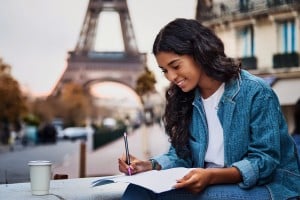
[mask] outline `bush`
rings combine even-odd
[[[29,114],[25,116],[23,120],[26,124],[27,125],[35,126],[39,126],[40,122],[39,118],[36,116],[32,114]]]
[[[107,127],[103,127],[103,126],[96,129],[94,134],[93,135],[93,148],[94,150],[117,139],[123,136],[123,135],[127,128],[125,127],[127,126],[121,126],[117,128],[113,129]]]

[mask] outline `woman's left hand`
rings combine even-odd
[[[177,188],[175,189],[184,188],[188,190],[193,193],[198,193],[202,191],[209,185],[210,175],[209,170],[206,170],[202,168],[198,168],[192,170],[182,178],[178,180],[177,179],[177,184],[173,187]]]

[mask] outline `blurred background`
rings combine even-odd
[[[0,10],[0,183],[11,183],[28,181],[27,161],[34,159],[48,159],[54,163],[54,173],[66,173],[70,178],[100,175],[109,175],[118,173],[116,161],[124,149],[122,138],[124,131],[129,132],[132,151],[144,158],[166,151],[169,145],[161,121],[164,108],[164,92],[168,84],[156,64],[151,51],[153,40],[160,29],[171,20],[182,17],[197,19],[206,26],[212,28],[223,41],[227,55],[241,60],[245,69],[263,78],[274,90],[278,97],[291,134],[295,126],[294,112],[296,103],[300,96],[300,69],[299,59],[300,37],[300,2],[296,0],[185,0],[60,0],[2,0]],[[99,160],[105,163],[104,167]]]

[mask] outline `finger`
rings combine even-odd
[[[177,184],[177,186],[181,188],[184,187],[193,187],[196,183],[196,181],[194,177],[189,175],[187,175],[185,176],[181,179],[177,181],[178,186]]]
[[[191,173],[189,173],[187,174],[180,179],[177,180],[177,182],[184,182],[188,180],[192,177],[193,174]]]
[[[194,182],[190,180],[186,181],[177,182],[173,187],[177,189],[184,188],[188,189],[192,189],[193,187]]]
[[[123,166],[126,166],[127,165],[125,161],[124,160],[119,158],[118,161],[119,164]]]
[[[183,188],[187,186],[188,182],[186,181],[188,180],[187,177],[184,176],[184,177],[178,180],[177,181],[177,182],[174,186],[174,187],[180,189],[178,188]]]
[[[185,188],[186,187],[185,182],[178,182],[172,187],[176,189]]]
[[[123,160],[119,159],[118,158],[119,170],[121,172],[126,173],[128,166]]]
[[[118,159],[119,165],[119,171],[120,171],[128,175],[131,175],[137,173],[136,166],[133,162],[131,165],[127,165],[127,163],[121,159]]]

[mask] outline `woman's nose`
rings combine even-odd
[[[171,70],[169,70],[167,76],[166,76],[169,81],[171,82],[175,82],[175,81],[177,77],[177,73]]]

